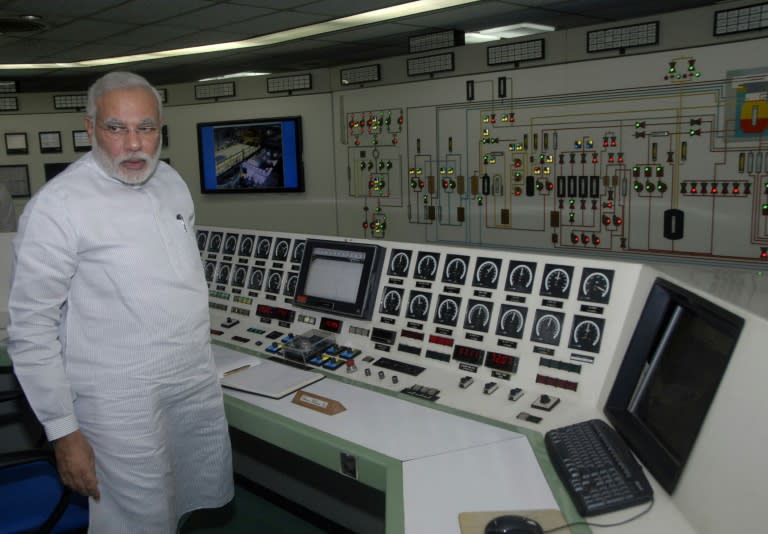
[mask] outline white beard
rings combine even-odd
[[[114,178],[127,185],[141,185],[147,182],[153,174],[156,168],[159,158],[162,146],[158,142],[158,147],[155,153],[151,155],[143,152],[135,152],[128,156],[124,156],[113,159],[107,153],[99,144],[95,136],[93,136],[92,153],[94,158],[98,164],[110,177]],[[146,163],[143,170],[139,172],[127,172],[121,167],[121,163],[129,159],[135,159],[137,158],[143,159]]]

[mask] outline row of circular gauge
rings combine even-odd
[[[414,262],[412,258],[413,251],[404,249],[394,249],[391,254],[387,272],[388,276],[409,277],[412,262],[414,266],[412,276],[415,280],[436,281],[441,254],[435,252],[419,251]],[[608,303],[611,293],[614,271],[606,269],[584,268],[577,298],[582,301],[604,304]],[[567,298],[570,292],[575,267],[568,265],[545,264],[539,294],[543,296]],[[510,260],[504,286],[504,290],[521,293],[532,293],[537,266],[536,262]],[[471,283],[473,287],[488,289],[498,289],[501,276],[503,262],[500,258],[477,257]],[[447,254],[442,272],[441,282],[451,284],[462,285],[466,283],[471,261],[469,255]]]
[[[422,321],[428,321],[433,297],[432,293],[416,290],[410,290],[407,305],[403,306],[405,301],[405,289],[393,286],[384,286],[379,311],[382,315],[399,316],[403,311],[407,319]],[[571,348],[598,353],[604,325],[604,318],[575,315],[568,344]],[[555,346],[559,345],[564,325],[565,316],[564,312],[541,309],[536,311],[530,336],[531,341]],[[504,303],[500,307],[496,325],[495,334],[504,337],[519,339],[523,338],[528,312],[526,307]],[[477,299],[468,299],[467,305],[462,325],[465,330],[485,333],[489,332],[494,303]],[[463,299],[458,295],[440,294],[436,299],[432,321],[439,325],[454,327],[458,326]]]
[[[294,296],[298,280],[298,272],[292,270],[286,273],[281,269],[269,269],[257,266],[250,267],[246,265],[236,264],[229,262],[217,262],[213,260],[204,260],[204,269],[206,280],[217,285],[228,285],[234,288],[241,288],[253,291],[263,290],[269,293],[276,294],[283,294],[290,297]],[[285,286],[282,285],[285,278]]]
[[[218,231],[198,230],[196,236],[198,249],[201,253],[216,254],[221,254],[243,258],[272,259],[276,261],[290,261],[294,263],[300,263],[303,257],[305,245],[305,240],[296,240],[291,251],[291,238],[264,236],[258,236],[247,234],[227,233]]]

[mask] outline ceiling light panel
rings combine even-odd
[[[623,49],[641,46],[653,45],[658,43],[659,23],[658,21],[648,23],[603,29],[601,30],[591,31],[587,33],[587,52],[599,52],[609,50]]]
[[[87,105],[87,94],[75,94],[73,95],[54,95],[53,99],[54,103],[54,109],[85,109]]]

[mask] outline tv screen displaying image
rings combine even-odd
[[[199,157],[202,193],[304,192],[301,117],[274,118],[202,123],[197,125]]]

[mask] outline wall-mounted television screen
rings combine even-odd
[[[304,188],[301,117],[288,117],[201,123],[197,125],[201,186],[201,193],[303,192]]]

